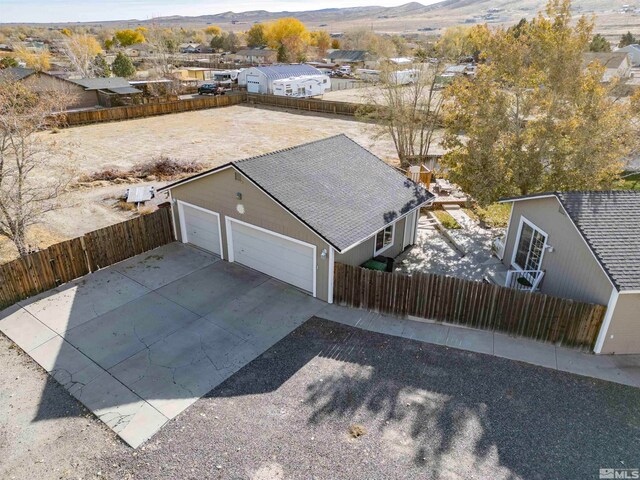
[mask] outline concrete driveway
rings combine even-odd
[[[173,243],[150,252],[145,253],[27,300],[0,313],[0,329],[44,368],[75,397],[134,448],[155,434],[164,424],[302,324],[324,306],[322,302],[265,275],[182,244]],[[40,404],[47,402],[47,386],[45,384]]]

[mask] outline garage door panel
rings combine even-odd
[[[220,246],[220,233],[218,216],[213,212],[205,211],[182,203],[182,208],[185,238],[182,240],[219,255],[221,255]]]
[[[232,244],[234,260],[245,265],[310,292],[313,292],[313,280],[315,275],[314,264],[314,248],[282,237],[232,221],[230,223]]]

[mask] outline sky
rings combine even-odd
[[[320,3],[297,0],[220,0],[216,1],[182,0],[123,0],[119,1],[107,0],[0,0],[0,23],[23,22],[38,22],[51,23],[55,22],[92,21],[135,19],[143,20],[155,17],[172,15],[193,16],[221,13],[227,11],[241,12],[251,10],[286,11],[298,11],[319,9],[377,5],[384,6],[394,6],[407,3],[411,0],[324,0]],[[431,1],[421,2],[426,4],[435,2]]]

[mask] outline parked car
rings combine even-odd
[[[217,83],[205,83],[198,87],[198,95],[225,95],[225,89]]]

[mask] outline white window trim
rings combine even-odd
[[[317,247],[314,245],[279,233],[274,231],[245,222],[229,216],[225,216],[225,220],[227,236],[228,262],[234,262],[233,247],[233,235],[231,226],[231,222],[235,222],[256,230],[302,245],[311,248],[313,252],[313,289],[312,293],[313,297],[317,297],[317,290],[316,286],[317,280]]]
[[[204,212],[212,215],[216,217],[218,225],[219,246],[220,250],[220,256],[224,261],[224,254],[222,238],[221,221],[220,214],[211,210],[179,200],[177,200],[177,203],[179,219],[182,243],[188,243],[188,236],[186,231],[186,227],[184,211],[184,205]]]
[[[374,242],[373,241],[374,252],[374,256],[379,255],[387,250],[393,246],[395,242],[395,238],[396,222],[395,222],[390,225],[388,225],[381,229],[376,232],[373,236]],[[379,250],[376,250],[376,238],[378,234],[388,228],[392,228],[391,239],[390,243]]]
[[[513,248],[511,261],[510,263],[512,267],[519,271],[523,271],[526,266],[521,267],[515,263],[515,259],[517,255],[518,248],[522,231],[522,227],[525,223],[533,229],[544,235],[545,238],[538,268],[541,269],[543,262],[545,253],[547,248],[548,234],[533,223],[523,216],[521,216],[520,219],[517,232],[516,240]]]
[[[327,300],[329,304],[333,303],[334,282],[335,268],[335,252],[333,247],[329,246],[329,256],[328,287],[328,291]]]

